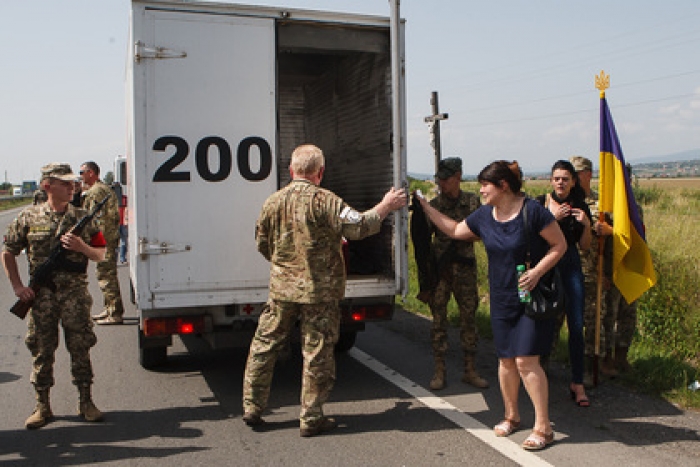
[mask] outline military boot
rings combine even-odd
[[[478,374],[475,367],[475,360],[473,354],[466,354],[464,358],[464,374],[461,381],[467,383],[477,388],[484,389],[489,387],[489,383]]]
[[[626,372],[630,370],[631,366],[628,359],[628,347],[616,347],[615,352],[615,356],[614,360],[616,369],[620,372]]]
[[[78,386],[79,392],[79,399],[78,414],[83,417],[86,421],[93,422],[97,422],[103,420],[103,415],[99,409],[94,404],[91,398],[91,385],[87,384],[82,384]]]
[[[36,429],[44,426],[53,416],[50,406],[49,397],[49,388],[45,389],[37,389],[36,394],[37,404],[33,413],[27,419],[24,426],[28,429]]]
[[[435,371],[433,377],[430,382],[430,390],[439,390],[445,388],[445,381],[446,375],[445,362],[443,358],[435,358]]]

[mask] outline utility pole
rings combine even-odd
[[[441,158],[440,121],[448,119],[448,113],[439,113],[438,93],[434,90],[431,95],[431,101],[430,99],[432,115],[425,117],[424,120],[428,124],[430,135],[430,141],[432,148],[433,146],[435,161],[435,173],[437,173],[439,163]]]

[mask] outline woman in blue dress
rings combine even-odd
[[[521,193],[522,175],[517,162],[496,161],[484,168],[478,176],[483,205],[463,221],[457,222],[441,214],[421,198],[421,205],[432,223],[450,237],[461,240],[484,242],[488,258],[491,321],[496,351],[499,361],[499,380],[504,406],[505,418],[493,428],[496,436],[508,436],[519,428],[521,422],[518,405],[519,386],[521,380],[534,406],[535,416],[533,430],[521,446],[526,450],[542,450],[555,439],[548,413],[548,380],[539,362],[540,355],[547,354],[551,346],[555,320],[536,321],[526,316],[518,294],[518,286],[531,291],[544,274],[555,266],[566,250],[566,241],[552,214],[536,201],[527,198]],[[531,233],[529,247],[533,266],[518,279],[516,265],[525,264],[527,248],[522,209],[527,209],[528,224]]]

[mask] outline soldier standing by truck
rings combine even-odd
[[[35,410],[25,423],[26,428],[35,429],[44,426],[53,416],[50,406],[49,391],[54,383],[53,368],[54,354],[59,342],[59,321],[63,327],[66,347],[71,357],[71,371],[74,383],[79,389],[80,399],[78,412],[86,421],[100,421],[103,415],[95,406],[91,398],[91,389],[93,374],[88,350],[97,343],[90,315],[92,299],[88,291],[86,271],[88,260],[100,261],[104,258],[106,242],[95,222],[89,223],[80,236],[68,232],[84,214],[83,210],[75,208],[69,203],[73,195],[75,176],[68,164],[53,163],[42,168],[41,188],[47,193],[47,202],[31,206],[22,211],[9,227],[5,238],[3,250],[0,257],[15,294],[22,302],[33,302],[29,317],[27,337],[25,341],[33,357],[33,367],[31,381],[35,388],[37,401]],[[16,257],[26,248],[31,277],[48,258],[59,241],[68,252],[51,274],[52,286],[34,289],[23,284],[18,271]]]
[[[106,197],[109,198],[98,221],[101,229],[107,241],[107,251],[105,260],[97,265],[97,276],[99,285],[104,297],[104,307],[102,312],[92,317],[98,325],[122,324],[124,311],[117,273],[117,251],[119,240],[119,211],[117,198],[112,188],[100,180],[100,167],[94,162],[90,161],[82,164],[80,170],[80,174],[86,189],[84,193],[82,205],[84,209],[91,210],[95,205]]]
[[[431,250],[436,267],[437,283],[428,301],[433,318],[431,332],[431,337],[435,363],[435,371],[429,387],[434,390],[444,389],[446,382],[445,354],[447,350],[447,305],[453,294],[459,307],[460,321],[460,338],[464,356],[464,372],[462,381],[478,388],[488,388],[488,382],[479,375],[476,369],[475,358],[477,340],[476,313],[479,302],[478,298],[476,260],[473,242],[453,240],[437,229],[433,229],[434,233]],[[462,175],[462,160],[457,157],[449,157],[439,162],[435,178],[441,193],[429,203],[442,213],[457,221],[463,221],[481,205],[478,195],[462,191],[460,186]]]
[[[406,205],[407,199],[403,189],[391,189],[375,207],[363,213],[354,210],[335,194],[319,186],[325,170],[325,161],[322,151],[314,145],[301,145],[293,151],[289,169],[292,180],[288,185],[270,196],[265,202],[257,222],[256,237],[259,252],[271,263],[269,297],[251,344],[244,377],[243,392],[244,422],[251,427],[264,423],[261,416],[267,405],[275,362],[297,320],[300,324],[304,364],[302,380],[300,431],[301,437],[311,437],[334,428],[336,421],[323,415],[322,405],[327,400],[335,381],[334,345],[338,341],[340,321],[339,301],[344,297],[346,281],[345,265],[342,253],[342,239],[357,240],[378,233],[383,219],[390,213]]]

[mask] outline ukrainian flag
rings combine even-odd
[[[656,283],[656,276],[653,266],[650,252],[646,242],[644,228],[631,186],[629,175],[610,111],[606,101],[604,92],[601,92],[600,117],[600,156],[599,211],[611,213],[613,218],[613,281],[628,303],[632,303]]]

